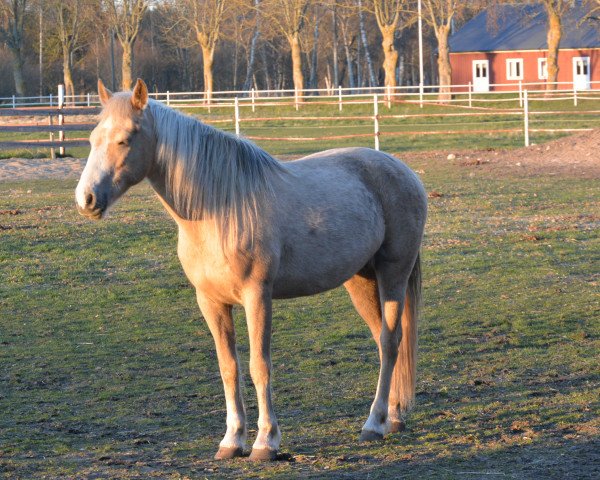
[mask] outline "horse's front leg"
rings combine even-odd
[[[221,377],[223,382],[226,401],[227,415],[227,431],[215,456],[216,460],[227,459],[242,456],[246,443],[246,416],[241,387],[241,375],[236,348],[235,332],[232,314],[232,306],[216,303],[206,298],[198,290],[197,295],[198,303],[214,339],[215,343]]]
[[[272,306],[271,289],[264,287],[248,294],[244,300],[244,306],[246,313],[249,334],[250,352],[250,372],[257,394],[259,412],[258,425],[258,433],[250,456],[251,460],[275,460],[280,444],[281,436],[272,403],[271,378],[271,354],[270,350],[271,334]]]

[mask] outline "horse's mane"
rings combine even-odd
[[[249,141],[218,130],[191,117],[151,100],[148,106],[153,117],[157,145],[156,155],[157,161],[164,169],[167,191],[172,197],[177,214],[189,220],[214,220],[223,241],[239,239],[245,234],[252,238],[261,204],[272,194],[271,181],[273,176],[284,172],[282,165],[266,152]]]

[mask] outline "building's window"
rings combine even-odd
[[[507,80],[523,80],[523,59],[506,59],[507,76]]]
[[[541,79],[546,79],[548,78],[547,65],[547,58],[538,58],[538,78]]]
[[[576,75],[580,76],[581,75],[587,76],[588,75],[588,71],[589,59],[585,57],[576,60],[575,63],[576,71]]]

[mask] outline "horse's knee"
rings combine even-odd
[[[270,382],[270,375],[271,367],[270,362],[266,360],[262,358],[256,359],[251,359],[249,367],[250,371],[251,379],[255,385],[264,385]]]

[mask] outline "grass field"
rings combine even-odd
[[[410,163],[421,173],[427,188],[442,195],[432,198],[424,248],[424,310],[421,324],[417,404],[406,431],[374,444],[357,444],[358,434],[368,412],[377,379],[377,354],[368,332],[342,289],[313,297],[275,303],[273,352],[275,403],[284,436],[282,447],[289,460],[260,465],[241,460],[219,463],[211,460],[224,430],[224,400],[212,340],[175,256],[176,229],[146,185],[136,187],[124,198],[107,221],[91,223],[76,214],[73,199],[74,180],[0,183],[0,478],[348,478],[354,479],[421,478],[475,479],[504,478],[598,478],[600,474],[599,369],[600,303],[598,289],[600,189],[596,180],[551,178],[485,177],[478,170],[421,160]],[[251,439],[255,433],[256,402],[247,371],[248,344],[242,311],[237,311],[239,349],[244,366]]]

